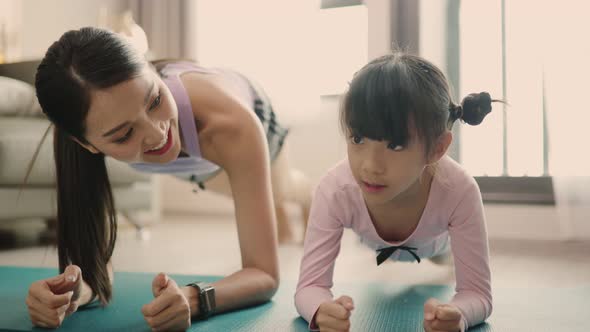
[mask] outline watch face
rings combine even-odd
[[[215,309],[215,292],[214,288],[210,285],[206,283],[199,283],[198,286],[200,290],[199,298],[200,302],[201,311],[202,315],[207,316],[212,313]]]

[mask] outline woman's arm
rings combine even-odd
[[[242,103],[232,93],[231,88],[225,87],[223,82],[196,74],[188,74],[181,77],[189,93],[195,115],[198,120],[199,136],[203,157],[221,166],[228,174],[234,201],[239,242],[241,251],[242,269],[214,283],[216,299],[216,313],[269,301],[276,291],[279,283],[279,272],[277,252],[276,226],[270,178],[270,164],[266,139],[262,126],[252,110]],[[183,290],[190,295],[191,314],[197,313],[193,309],[196,304],[196,290],[191,287]]]

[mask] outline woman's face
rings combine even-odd
[[[82,145],[94,154],[101,152],[118,160],[129,163],[141,162],[158,163],[166,163],[176,159],[180,152],[181,146],[178,125],[178,111],[170,91],[157,74],[146,65],[140,76],[106,89],[93,90],[91,94],[91,103],[86,120],[86,138],[90,145]]]

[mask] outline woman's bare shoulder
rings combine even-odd
[[[242,137],[249,136],[248,132],[257,132],[262,131],[254,113],[239,98],[231,85],[224,80],[223,76],[214,74],[191,72],[181,76],[182,81],[189,96],[198,131],[201,148],[204,154],[209,154],[211,158],[216,159],[216,151],[224,147],[218,147],[223,142],[236,142]]]

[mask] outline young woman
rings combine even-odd
[[[211,285],[195,284],[188,286],[178,285],[164,274],[157,275],[153,283],[154,300],[142,308],[145,319],[154,330],[187,329],[191,319],[268,301],[279,285],[275,207],[282,214],[282,204],[288,200],[298,201],[305,210],[310,197],[303,176],[289,167],[282,149],[287,132],[277,121],[268,99],[260,88],[242,75],[230,70],[203,68],[192,62],[166,62],[150,64],[124,39],[112,32],[94,28],[82,28],[65,34],[49,48],[38,70],[36,80],[37,95],[43,110],[54,126],[54,145],[58,192],[58,252],[61,275],[31,284],[27,302],[32,321],[37,326],[56,327],[79,306],[98,298],[105,305],[111,297],[112,269],[110,261],[114,249],[117,229],[116,210],[105,164],[105,155],[126,162],[140,171],[172,174],[233,195],[243,268]],[[216,259],[195,252],[194,259]],[[195,234],[196,241],[207,234]]]

